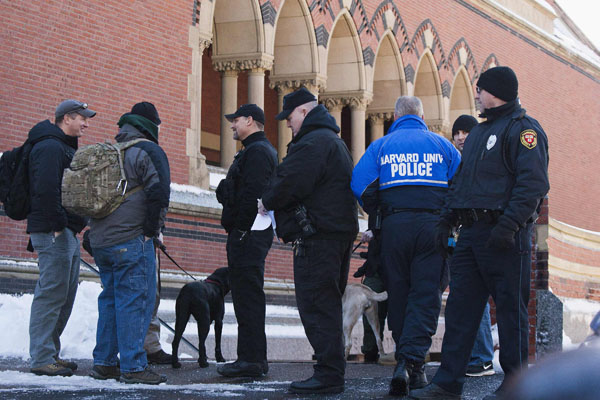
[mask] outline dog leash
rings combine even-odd
[[[85,259],[80,258],[80,261],[90,270],[99,276],[100,276],[100,274],[99,270],[95,268],[90,264],[84,260]],[[175,334],[175,330],[167,323],[164,320],[157,316],[158,321],[166,328],[172,333]],[[199,349],[193,344],[182,336],[181,340],[189,346],[199,353]]]
[[[155,238],[154,239],[154,244],[181,270],[187,275],[193,279],[193,280],[197,280],[197,279],[180,266],[168,253],[166,250],[166,246],[159,241]]]
[[[354,253],[364,242],[362,241],[360,242],[353,248],[352,253]]]

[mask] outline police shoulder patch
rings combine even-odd
[[[536,147],[537,143],[537,134],[534,130],[530,129],[529,129],[522,131],[520,134],[520,140],[522,145],[529,149],[532,149]]]

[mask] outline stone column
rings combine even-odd
[[[353,99],[350,104],[351,110],[351,152],[355,166],[365,152],[365,133],[366,107],[366,102],[358,99]]]
[[[369,118],[370,127],[371,133],[371,143],[378,139],[384,136],[384,119],[377,113],[369,114],[368,118]]]
[[[234,158],[236,151],[236,144],[232,132],[230,128],[231,124],[223,115],[233,113],[237,110],[237,80],[239,71],[235,70],[223,70],[222,75],[221,111],[220,149],[221,163],[221,167],[228,168],[231,164]]]
[[[292,137],[292,132],[287,126],[286,120],[277,121],[278,135],[278,142],[277,147],[278,155],[280,162],[287,153],[287,144],[291,141]],[[292,88],[287,85],[277,85],[276,87],[278,94],[278,113],[282,111],[283,107],[283,97],[288,94],[292,92]]]
[[[189,45],[192,49],[192,71],[188,78],[188,99],[190,102],[190,128],[186,129],[186,155],[188,158],[188,183],[203,189],[209,189],[210,183],[208,170],[206,164],[206,158],[201,152],[201,111],[202,89],[202,58],[204,50],[210,46],[211,42],[210,38],[205,37],[196,29],[191,28],[189,36]]]
[[[328,97],[323,99],[323,103],[328,110],[331,115],[335,118],[337,124],[341,130],[342,118],[342,110],[346,103],[343,98],[339,97]]]
[[[255,68],[248,70],[248,103],[253,103],[260,107],[260,108],[264,110],[264,85],[265,69],[261,68]]]

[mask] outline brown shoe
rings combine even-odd
[[[72,371],[76,371],[78,367],[78,365],[74,362],[65,360],[58,357],[55,360],[57,364],[65,368],[68,368],[72,370]]]
[[[153,364],[171,364],[172,357],[161,349],[155,353],[147,354],[147,359],[148,363]]]
[[[37,375],[56,376],[73,376],[73,371],[69,368],[63,367],[57,363],[53,363],[47,365],[30,369],[31,372]]]
[[[141,371],[127,373],[121,374],[120,379],[121,382],[131,384],[151,384],[156,385],[167,381],[167,377],[164,375],[160,375],[154,372],[148,367],[145,370]]]
[[[119,380],[120,376],[120,370],[118,366],[112,366],[94,365],[92,370],[89,375],[90,376],[95,379],[102,380],[112,379]]]

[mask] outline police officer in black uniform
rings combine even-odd
[[[518,80],[513,70],[507,67],[495,67],[483,72],[477,83],[477,100],[485,121],[473,128],[466,140],[462,163],[452,185],[436,231],[436,241],[439,251],[446,255],[448,238],[451,227],[462,224],[461,233],[452,257],[450,291],[445,313],[446,322],[441,365],[429,386],[411,392],[411,398],[422,399],[461,398],[465,371],[487,299],[490,294],[495,301],[500,345],[500,363],[505,373],[504,383],[486,399],[500,398],[505,389],[505,382],[523,367],[527,369],[529,328],[527,310],[530,290],[531,244],[531,230],[541,203],[549,189],[548,174],[548,144],[546,135],[537,121],[526,114],[518,102]]]
[[[396,345],[396,367],[390,383],[390,395],[403,396],[408,394],[409,387],[423,387],[427,383],[423,368],[423,363],[432,341],[431,337],[435,334],[441,306],[441,286],[447,271],[446,263],[436,251],[433,238],[437,220],[448,190],[448,184],[460,164],[460,154],[448,140],[428,130],[423,118],[423,107],[419,98],[411,96],[402,96],[396,102],[394,115],[395,119],[386,136],[377,140],[370,145],[354,170],[352,180],[352,190],[367,212],[371,212],[372,190],[376,191],[377,203],[383,215],[381,227],[381,269],[388,294],[388,323]]]
[[[357,208],[350,187],[353,164],[351,156],[344,142],[337,134],[339,130],[335,120],[307,89],[303,88],[284,96],[283,111],[275,117],[280,120],[286,119],[288,127],[292,130],[293,138],[288,147],[288,153],[279,166],[270,189],[264,193],[258,209],[263,213],[267,210],[275,210],[278,236],[287,242],[294,241],[294,277],[297,306],[308,339],[314,349],[317,361],[313,377],[303,381],[292,382],[289,389],[292,393],[338,393],[344,391],[344,380],[345,366],[342,315],[342,296],[346,286],[353,241],[358,233]]]
[[[223,205],[221,224],[228,233],[226,249],[228,261],[230,288],[238,326],[237,361],[220,366],[217,370],[219,374],[229,377],[247,376],[256,377],[268,373],[265,327],[265,318],[264,269],[265,259],[273,241],[273,230],[271,226],[263,230],[250,230],[257,215],[256,203],[272,180],[278,161],[276,151],[263,132],[265,119],[263,110],[254,104],[244,104],[235,113],[224,116],[230,121],[234,139],[242,142],[244,148],[237,153],[225,179],[220,182],[216,192],[218,201]]]

